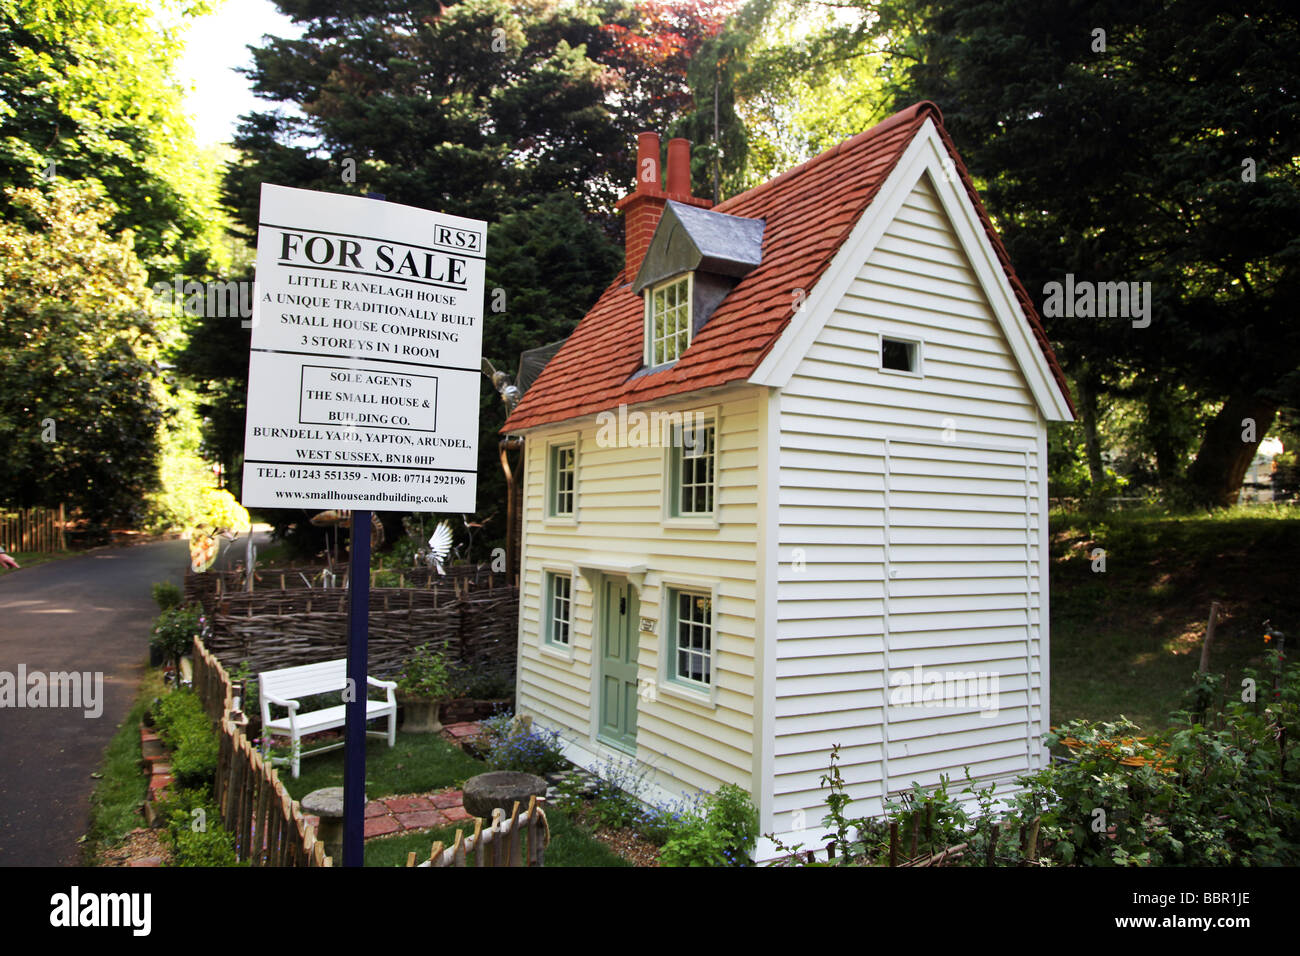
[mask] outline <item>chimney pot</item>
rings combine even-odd
[[[637,165],[635,175],[635,192],[661,193],[660,150],[660,139],[657,132],[640,132],[638,138]]]
[[[682,137],[669,140],[668,147],[667,193],[672,197],[691,198],[690,142]]]

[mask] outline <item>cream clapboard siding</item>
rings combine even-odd
[[[657,634],[640,633],[638,672],[643,688],[648,681],[655,689],[652,701],[644,693],[638,703],[637,759],[652,769],[648,779],[677,797],[685,787],[713,790],[725,782],[752,787],[755,652],[758,419],[761,389],[748,386],[704,400],[655,403],[654,411],[715,411],[721,420],[716,440],[718,528],[667,527],[662,520],[665,455],[662,447],[600,447],[596,419],[529,432],[526,443],[518,692],[519,710],[558,730],[591,755],[616,753],[595,742],[593,724],[593,589],[581,574],[574,577],[571,661],[541,647],[544,571],[570,571],[593,555],[647,567],[638,614],[656,621]],[[660,602],[666,584],[718,590],[714,607],[716,706],[710,706],[666,692],[660,673],[664,612]],[[577,437],[577,523],[566,525],[543,519],[548,439]]]
[[[1042,751],[1029,741],[1029,720],[1039,720],[1039,461],[1040,415],[929,180],[923,175],[780,396],[780,465],[773,779],[771,824],[777,833],[817,826],[826,808],[821,781],[832,745],[841,744],[841,769],[856,813],[879,813],[886,773],[889,791],[934,784],[943,772],[962,785],[964,765],[980,778],[1026,770]],[[999,672],[998,714],[988,719],[968,710],[892,707],[886,720],[886,656],[890,674],[913,668]],[[878,334],[922,341],[922,377],[880,371]]]

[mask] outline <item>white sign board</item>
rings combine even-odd
[[[454,512],[475,512],[486,223],[378,200],[263,184],[260,205],[242,501],[248,507]]]

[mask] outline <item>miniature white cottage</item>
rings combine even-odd
[[[922,103],[714,209],[690,195],[688,143],[669,142],[667,187],[660,187],[658,136],[640,135],[637,189],[618,204],[626,216],[628,262],[514,410],[502,431],[526,436],[517,691],[519,711],[563,733],[574,761],[591,768],[612,756],[634,759],[659,797],[734,782],[752,792],[763,829],[789,842],[817,843],[826,795],[819,782],[838,743],[853,815],[880,813],[884,795],[949,776],[1006,779],[1042,766],[1049,711],[1046,421],[1072,417],[1067,389],[1030,298],[1017,279],[932,103]]]

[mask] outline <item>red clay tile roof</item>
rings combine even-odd
[[[643,361],[643,298],[630,292],[631,274],[619,273],[527,392],[500,431],[512,432],[607,410],[748,379],[783,331],[793,314],[793,289],[811,290],[872,200],[927,116],[933,119],[960,173],[1062,393],[1069,402],[1069,390],[1030,297],[1018,279],[932,102],[922,102],[906,109],[799,166],[714,207],[716,211],[765,220],[762,264],[743,279],[725,298],[673,367],[633,378]]]

